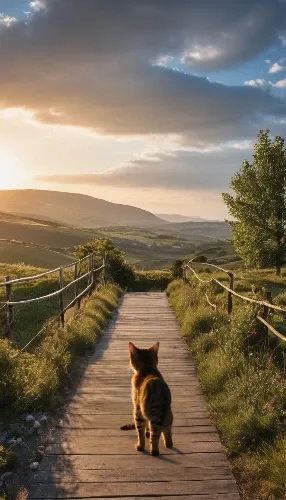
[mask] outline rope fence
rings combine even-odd
[[[263,308],[263,312],[262,316],[258,314],[257,318],[265,327],[265,331],[268,338],[269,331],[281,340],[286,342],[286,337],[275,329],[268,321],[270,311],[272,310],[280,313],[285,314],[286,310],[276,305],[271,303],[271,292],[267,292],[267,301],[256,300],[237,293],[234,289],[234,274],[231,272],[213,264],[207,263],[195,262],[191,259],[183,268],[183,278],[185,283],[188,282],[187,270],[191,271],[196,278],[202,283],[208,284],[212,283],[216,283],[226,291],[228,292],[228,314],[232,314],[233,304],[233,296],[247,302]],[[210,279],[205,280],[200,277],[192,266],[193,264],[204,266],[204,267],[209,266],[227,274],[229,278],[229,286],[227,286],[217,279],[213,277]],[[206,293],[205,294],[207,302],[213,309],[217,308],[216,304],[211,303]]]
[[[6,296],[6,301],[0,303],[0,312],[6,310],[6,316],[4,320],[4,336],[12,341],[14,340],[15,308],[25,305],[58,297],[59,303],[59,315],[54,318],[53,321],[58,321],[63,327],[65,323],[65,313],[75,305],[79,308],[82,298],[91,293],[96,287],[97,282],[101,279],[105,284],[105,276],[106,264],[104,256],[100,267],[95,268],[95,255],[91,254],[70,264],[36,275],[22,278],[12,279],[8,275],[4,282],[0,282],[0,288],[5,286]],[[25,300],[13,300],[13,286],[44,278],[54,274],[58,274],[58,290],[48,294]],[[66,305],[64,305],[64,292],[72,287],[74,287],[74,298]],[[64,285],[64,270],[73,268],[73,280]],[[49,325],[45,325],[26,345],[20,352],[24,351]],[[80,275],[80,265],[88,263],[88,271]],[[87,280],[87,286],[80,292],[79,285],[83,280]]]

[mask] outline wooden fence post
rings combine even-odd
[[[269,318],[269,307],[265,305],[264,307],[263,305],[263,319],[268,322]],[[270,291],[267,291],[266,294],[266,299],[268,303],[272,303],[272,296]],[[267,326],[265,324],[265,332],[267,339],[267,343],[269,340],[269,331]]]
[[[228,295],[228,314],[230,314],[232,313],[233,305],[233,299],[232,294],[229,290]],[[230,290],[234,291],[234,274],[230,272],[228,273],[229,277],[229,286]]]
[[[59,299],[60,315],[60,321],[62,328],[64,325],[65,319],[64,310],[64,306],[63,293],[62,291],[59,295]],[[64,286],[63,271],[63,270],[61,267],[59,270],[59,287],[60,291]]]
[[[104,253],[103,260],[103,267],[104,265],[103,269],[102,276],[102,280],[104,287],[106,284],[106,256]]]
[[[187,268],[183,267],[183,281],[186,285],[187,278],[186,280],[186,269]]]
[[[79,263],[75,262],[74,267],[74,280],[77,280],[78,276],[78,264]],[[74,291],[75,297],[73,298],[77,299],[79,293],[78,282],[76,282],[75,285]],[[76,304],[79,309],[80,305],[80,301],[79,299],[76,303]]]
[[[90,290],[89,293],[90,297],[95,287],[95,283],[94,266],[94,255],[92,252],[90,259],[90,273],[89,284],[91,284],[92,285]]]
[[[11,304],[7,306],[6,321],[6,335],[12,342],[13,340],[13,336],[14,316],[14,308]],[[8,283],[11,281],[11,277],[7,276],[5,279],[6,283],[6,301],[8,302],[12,301],[12,284]]]

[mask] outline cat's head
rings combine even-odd
[[[157,368],[158,362],[158,356],[159,342],[158,342],[148,349],[141,349],[135,346],[133,343],[129,342],[130,363],[135,372],[141,372],[153,368]]]

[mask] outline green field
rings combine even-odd
[[[48,269],[52,269],[63,265],[68,264],[74,260],[74,257],[63,253],[64,252],[59,252],[23,243],[19,243],[0,240],[0,262],[11,263],[9,264],[18,263],[22,263],[29,266],[30,265]]]

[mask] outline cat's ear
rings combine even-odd
[[[131,342],[129,342],[129,351],[130,355],[133,355],[137,353],[137,349],[135,345]]]
[[[158,342],[152,346],[149,350],[150,350],[157,354],[159,349],[159,342]]]

